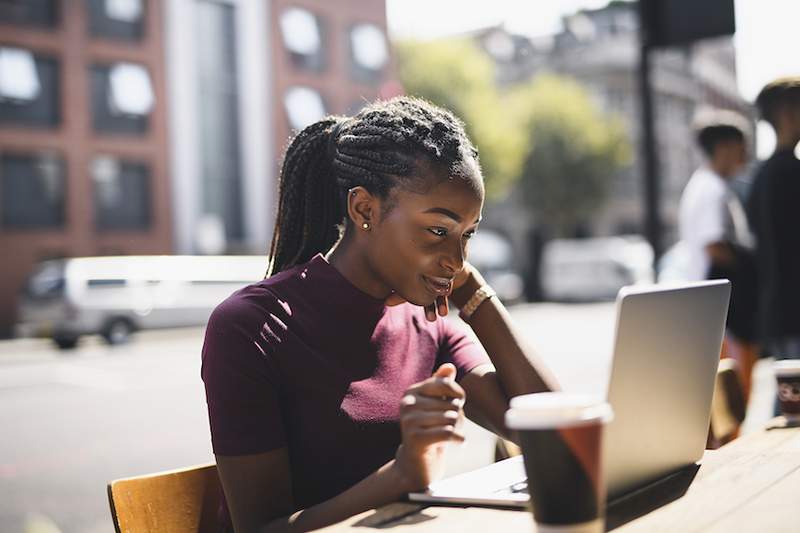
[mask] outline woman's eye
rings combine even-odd
[[[465,240],[469,240],[470,239],[474,236],[475,232],[476,231],[471,231],[466,233],[465,233],[463,237]]]
[[[443,237],[447,236],[447,230],[443,228],[437,227],[431,227],[433,228],[428,228],[428,231],[439,237]]]

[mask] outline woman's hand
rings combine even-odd
[[[402,436],[402,443],[396,454],[395,464],[408,485],[408,491],[423,490],[442,474],[445,446],[446,442],[464,442],[464,437],[462,431],[465,394],[461,386],[455,381],[456,369],[452,364],[446,363],[437,369],[433,377],[409,387],[401,401],[400,420]]]
[[[449,311],[449,304],[451,300],[459,307],[465,303],[475,290],[485,282],[476,268],[466,261],[461,269],[454,278],[450,291],[447,295],[437,297],[433,303],[425,307],[425,315],[428,321],[434,322],[437,318],[437,315],[443,317],[448,315]],[[386,305],[391,306],[398,305],[407,301],[396,293],[392,293],[386,300]],[[463,301],[456,296],[465,291],[469,293]]]

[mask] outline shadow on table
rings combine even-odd
[[[394,503],[381,508],[351,525],[354,527],[366,527],[378,529],[383,529],[403,525],[415,524],[433,520],[436,516],[426,515],[423,511],[425,506],[417,504],[403,503]]]
[[[687,491],[700,468],[700,464],[692,464],[664,478],[649,484],[609,503],[606,518],[606,530],[610,531],[682,497]]]

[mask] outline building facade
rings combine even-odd
[[[633,163],[613,177],[612,190],[607,206],[592,219],[588,233],[599,236],[629,233],[643,233],[644,210],[643,199],[643,167],[640,130],[641,124],[638,74],[639,54],[638,19],[635,2],[611,2],[606,8],[580,11],[563,19],[562,30],[554,35],[533,39],[509,35],[501,28],[489,28],[474,35],[478,43],[496,62],[498,84],[505,86],[527,80],[541,73],[555,73],[576,79],[592,95],[598,106],[623,120],[634,149]],[[680,195],[692,172],[703,160],[695,145],[692,124],[696,111],[705,107],[734,110],[755,123],[753,107],[740,96],[737,86],[734,45],[730,37],[700,41],[692,46],[655,51],[651,62],[654,105],[664,242],[668,244],[676,239],[677,209]],[[509,214],[524,208],[518,207],[496,211]],[[501,220],[498,224],[505,226],[512,221]],[[516,199],[510,198],[505,202],[513,204]],[[524,247],[524,239],[519,237],[519,244]]]
[[[2,253],[0,284],[0,337],[12,333],[17,295],[37,262],[45,259],[91,255],[190,253],[264,253],[269,245],[277,195],[276,180],[280,159],[292,132],[328,114],[352,113],[374,98],[399,93],[387,40],[385,6],[383,1],[357,0],[341,3],[310,0],[8,0],[0,3],[0,249]]]

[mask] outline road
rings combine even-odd
[[[4,533],[104,533],[113,531],[109,516],[105,485],[112,479],[212,461],[203,388],[199,377],[202,328],[140,333],[129,345],[109,348],[96,339],[86,339],[76,351],[60,353],[43,340],[22,339],[0,342],[0,529]],[[603,392],[607,380],[613,331],[613,304],[573,305],[544,304],[519,306],[511,310],[521,336],[548,363],[567,390]],[[467,443],[453,451],[448,469],[452,474],[490,462],[493,450],[493,438],[476,426],[467,426]],[[756,370],[755,392],[745,429],[755,428],[769,417],[774,389],[768,365],[760,364]]]

